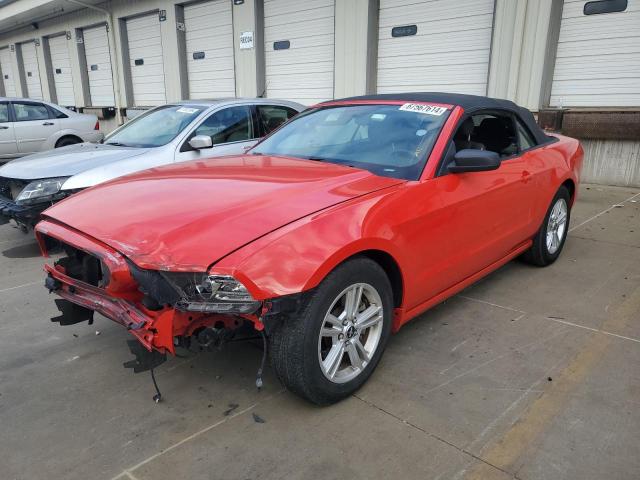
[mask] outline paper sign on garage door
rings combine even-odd
[[[49,39],[49,48],[51,60],[51,66],[55,85],[56,101],[59,105],[66,106],[75,106],[75,101],[73,83],[71,72],[71,65],[67,39],[65,35],[60,35]]]

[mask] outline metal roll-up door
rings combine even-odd
[[[21,44],[22,62],[27,91],[27,97],[33,99],[42,100],[43,98],[40,77],[40,73],[35,42],[29,42]]]
[[[132,88],[134,106],[154,106],[166,103],[165,82],[163,62],[163,53],[160,24],[157,13],[126,19],[127,37]]]
[[[86,64],[91,106],[100,107],[109,107],[115,105],[115,101],[111,59],[107,29],[105,25],[84,29],[82,35]]]
[[[49,49],[51,60],[51,65],[55,86],[56,100],[57,104],[64,106],[75,106],[75,100],[73,82],[71,72],[71,66],[70,57],[66,35],[60,35],[49,39]]]
[[[16,87],[12,64],[11,53],[9,47],[0,49],[0,67],[4,88],[5,96],[10,97],[16,97],[17,95]]]
[[[235,96],[235,77],[233,35],[232,14],[232,3],[226,0],[215,0],[184,6],[185,37],[186,43],[186,60],[188,80],[189,98],[195,99],[200,98],[231,97]]]
[[[629,1],[625,10],[618,12],[584,15],[585,1],[565,1],[564,3],[551,92],[550,105],[566,107],[617,107],[640,106],[640,1]]]
[[[264,0],[264,13],[266,85],[266,96],[272,98],[282,98],[296,101],[308,105],[334,98],[334,35],[335,7],[334,0],[310,0],[302,2],[292,2],[288,0]]]
[[[494,0],[424,0],[412,1],[409,6],[405,0],[380,0],[377,81],[377,93],[424,91],[441,91],[482,95],[486,95],[492,34]]]

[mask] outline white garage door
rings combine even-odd
[[[40,74],[36,48],[34,41],[21,44],[22,61],[27,90],[27,98],[42,100],[43,98],[40,80]]]
[[[2,75],[2,79],[4,86],[5,96],[10,97],[17,97],[16,87],[12,64],[11,55],[9,48],[0,49],[0,68]]]
[[[225,0],[215,0],[184,6],[184,12],[189,98],[195,99],[200,98],[231,97],[235,96],[235,78],[233,36],[232,15],[232,2]]]
[[[165,84],[163,61],[163,54],[160,24],[158,14],[154,13],[140,17],[129,19],[126,22],[134,106],[154,106],[166,103]]]
[[[583,13],[585,1],[565,1],[564,5],[550,100],[551,106],[640,106],[640,1],[629,1],[626,10],[622,12],[587,15]]]
[[[68,45],[68,41],[65,35],[49,38],[49,47],[51,59],[51,64],[55,87],[57,104],[64,106],[75,106],[75,101],[73,83],[71,72],[71,66]]]
[[[272,98],[280,98],[297,101],[307,105],[334,98],[334,23],[335,9],[334,0],[309,0],[302,2],[293,2],[289,0],[264,0],[266,83],[266,96]]]
[[[83,41],[86,60],[91,106],[100,107],[105,107],[114,106],[115,102],[112,71],[108,37],[106,25],[83,29]]]
[[[462,0],[458,1],[442,0],[414,0],[408,5],[406,0],[380,0],[377,88],[378,93],[388,93],[426,91],[441,91],[482,95],[486,94],[492,31],[494,0]]]

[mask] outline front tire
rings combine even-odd
[[[564,246],[568,232],[570,217],[570,202],[571,196],[568,190],[565,186],[561,186],[550,205],[542,225],[533,239],[533,246],[521,257],[527,262],[539,266],[546,266],[552,264],[559,256]]]
[[[393,304],[391,284],[383,269],[371,259],[360,257],[348,261],[338,267],[325,278],[317,288],[304,299],[297,312],[287,315],[270,337],[272,363],[278,377],[288,390],[316,404],[323,405],[334,403],[354,393],[364,384],[376,367],[386,346],[392,325]]]

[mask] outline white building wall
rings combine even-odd
[[[640,28],[626,28],[633,38],[623,40],[624,52],[614,47],[610,55],[593,62],[578,57],[582,50],[591,55],[613,42],[608,36],[619,34],[614,14],[606,14],[597,19],[581,17],[579,10],[582,0],[494,0],[492,29],[484,28],[491,37],[486,90],[489,96],[511,99],[535,112],[550,105],[559,105],[563,79],[573,82],[571,75],[597,77],[602,68],[619,76],[637,73],[638,52],[635,46]],[[51,88],[54,84],[43,47],[43,37],[69,32],[72,38],[69,48],[75,106],[90,111],[87,78],[76,42],[76,30],[101,24],[108,24],[114,84],[114,106],[119,116],[101,121],[102,128],[108,132],[125,119],[119,115],[134,104],[126,45],[122,41],[126,19],[142,14],[163,11],[165,20],[160,23],[165,98],[168,103],[188,96],[184,34],[179,29],[185,6],[191,3],[174,0],[112,0],[96,5],[110,12],[84,9],[45,20],[38,19],[36,31],[30,26],[0,34],[0,49],[36,39],[41,43],[36,49],[40,67],[42,97],[51,99]],[[394,24],[422,24],[424,32],[430,9],[434,15],[447,9],[447,0],[401,2],[394,0],[325,0],[336,7],[333,21],[334,55],[332,60],[333,84],[324,89],[337,97],[374,93],[377,87],[397,77],[397,87],[417,70],[408,64],[400,76],[388,69],[406,52],[401,48],[394,53],[388,38],[379,42],[381,28],[385,36]],[[240,97],[263,96],[268,87],[265,81],[265,2],[275,5],[274,0],[247,0],[238,5],[229,0],[232,5],[233,61],[235,72],[235,94]],[[640,141],[603,141],[589,140],[585,142],[585,179],[625,185],[640,185],[639,161]],[[452,90],[459,78],[471,72],[464,66],[464,54],[456,66],[438,66],[443,72],[434,88]],[[18,75],[22,70],[15,50],[9,52],[17,95],[25,95],[24,86]],[[614,107],[603,86],[589,93],[590,98],[601,97],[596,101],[599,107]],[[31,8],[32,2],[21,0],[0,8],[0,14]],[[630,0],[625,22],[635,25],[639,18],[635,0]],[[303,2],[291,0],[276,0],[283,12],[294,11]],[[253,31],[253,47],[248,49],[240,49],[240,35]],[[380,16],[381,7],[397,7],[392,15]],[[596,21],[608,27],[592,32],[588,25]],[[433,25],[435,36],[446,20],[445,16]],[[468,3],[471,14],[477,10],[479,3]],[[640,109],[638,102],[632,101],[626,108]],[[276,92],[281,97],[290,96],[285,88]],[[412,8],[415,14],[403,16],[402,11]],[[414,76],[415,88],[419,87],[421,75]],[[581,31],[589,31],[583,39],[576,37]],[[441,42],[443,52],[451,46],[446,42]],[[586,46],[575,49],[575,39]],[[305,27],[302,23],[296,27],[303,32]],[[439,46],[434,44],[436,59]],[[587,37],[600,42],[594,45]],[[559,26],[564,17],[563,32]],[[385,63],[379,69],[380,57]],[[269,42],[280,39],[268,37]],[[573,24],[586,27],[576,29]]]

